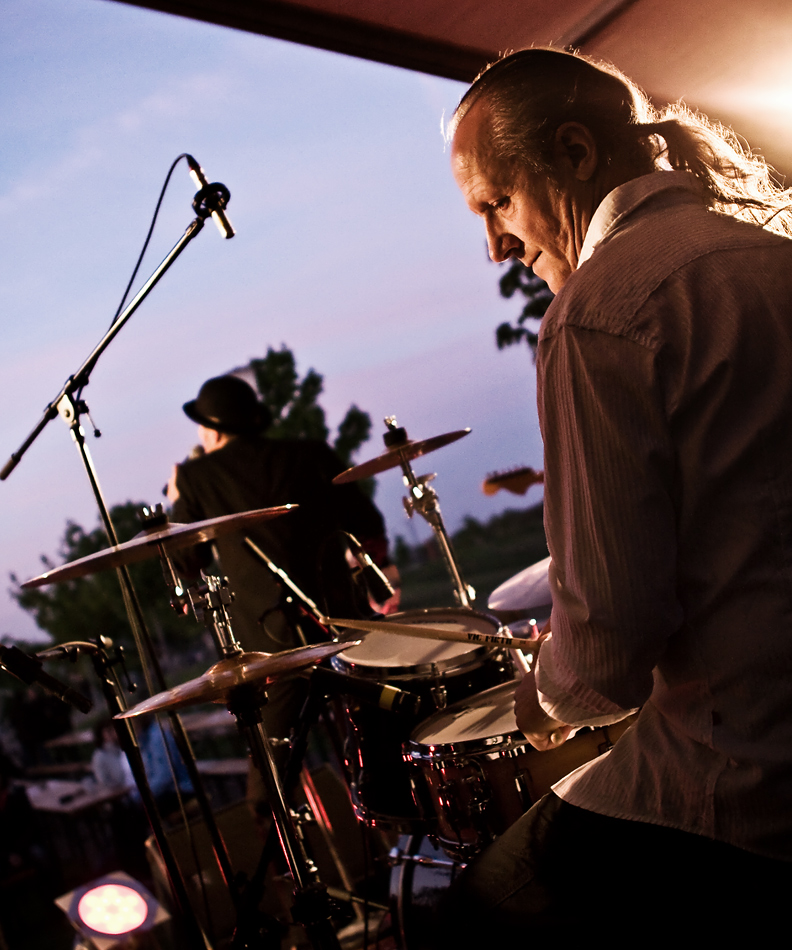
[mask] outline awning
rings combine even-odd
[[[397,0],[120,0],[136,5],[450,78],[469,81],[485,63],[505,51],[538,44],[571,47],[615,63],[660,102],[684,98],[688,104],[733,127],[779,169],[792,171],[792,3],[782,0],[620,0]]]

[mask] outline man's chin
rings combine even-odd
[[[548,261],[544,260],[543,255],[540,255],[532,266],[534,274],[544,280],[553,294],[557,294],[571,275],[572,272],[568,265],[562,265],[562,262]]]

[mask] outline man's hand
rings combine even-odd
[[[166,497],[171,504],[175,503],[179,497],[179,492],[176,483],[179,465],[174,465],[172,471],[171,475],[166,488]]]
[[[401,596],[401,582],[399,570],[395,564],[391,564],[381,568],[382,572],[395,591],[393,595],[386,601],[382,604],[371,604],[375,609],[385,615],[393,614],[399,611]]]
[[[557,747],[565,742],[573,728],[554,719],[547,715],[539,703],[534,674],[531,670],[522,679],[515,690],[515,713],[518,727],[533,747],[540,751],[546,751]]]

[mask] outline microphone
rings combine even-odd
[[[394,590],[389,581],[365,551],[360,543],[352,534],[346,533],[351,552],[360,569],[354,573],[354,577],[362,577],[375,603],[382,604],[394,595]]]
[[[371,682],[362,678],[329,670],[322,667],[316,667],[310,675],[327,691],[338,693],[346,693],[367,702],[377,705],[381,708],[403,714],[416,715],[421,705],[421,697],[417,694],[378,682]]]
[[[199,189],[199,194],[206,206],[211,209],[211,215],[222,237],[228,239],[234,237],[235,231],[225,213],[224,209],[230,196],[227,188],[219,183],[209,183],[201,166],[193,156],[185,153],[190,175]],[[211,203],[206,203],[206,198],[212,197]]]
[[[0,666],[8,672],[29,685],[36,682],[48,693],[73,706],[85,714],[93,708],[93,702],[71,687],[46,673],[42,669],[40,660],[27,654],[15,647],[7,647],[0,644]]]

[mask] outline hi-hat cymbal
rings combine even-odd
[[[271,654],[260,652],[246,652],[221,660],[199,677],[148,698],[115,717],[120,719],[135,717],[143,714],[209,702],[226,703],[235,688],[244,684],[259,683],[263,686],[285,674],[313,665],[326,658],[358,644],[359,640],[334,642],[306,646]]]
[[[214,518],[188,524],[169,523],[166,527],[148,532],[142,532],[127,542],[106,549],[57,567],[25,582],[21,586],[26,589],[40,587],[52,583],[66,581],[147,559],[159,555],[158,545],[162,545],[167,553],[214,539],[221,535],[234,532],[287,513],[299,507],[294,504],[248,511]]]
[[[424,455],[458,440],[470,433],[470,427],[423,440],[407,440],[391,447],[383,454],[349,469],[340,474],[333,479],[333,484],[341,484],[367,478],[392,468],[399,466],[402,461],[408,461]]]

